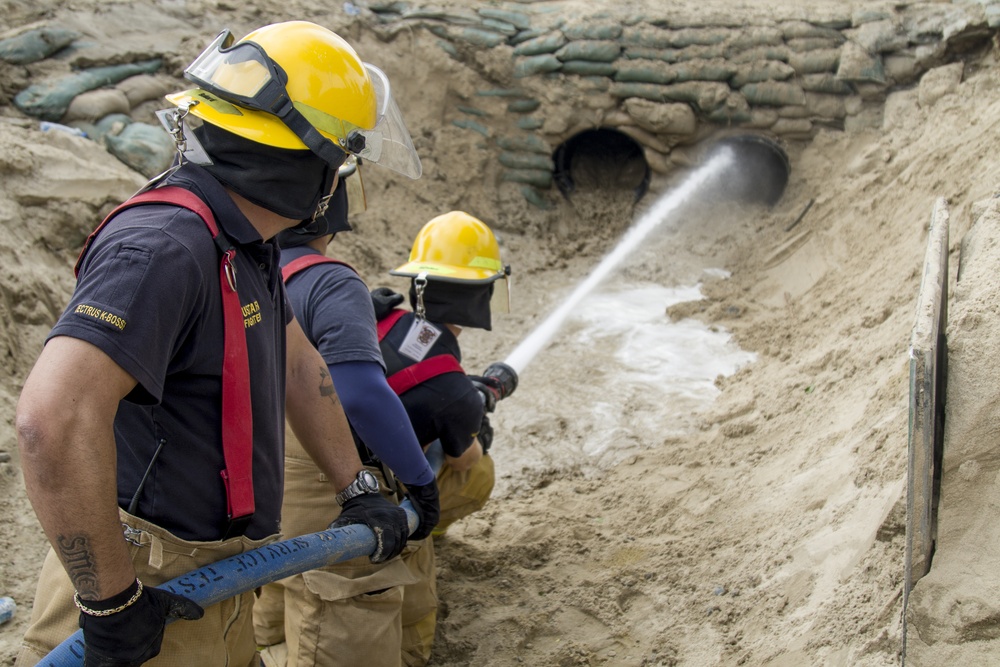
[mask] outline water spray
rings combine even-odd
[[[639,245],[653,231],[681,206],[689,202],[698,191],[727,170],[735,160],[734,149],[728,146],[723,146],[714,151],[705,164],[694,171],[676,188],[662,195],[646,213],[628,230],[619,243],[600,263],[560,306],[511,352],[504,362],[520,374],[552,338],[565,320],[583,298],[612,273]]]

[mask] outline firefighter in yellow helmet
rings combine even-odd
[[[372,562],[390,560],[404,549],[408,530],[406,513],[369,483],[323,361],[294,318],[282,284],[276,235],[322,214],[348,153],[416,178],[421,168],[382,72],[364,63],[341,37],[313,23],[294,21],[265,26],[238,40],[225,30],[184,72],[196,87],[168,97],[176,107],[163,114],[179,150],[175,165],[110,214],[89,239],[79,259],[77,286],[23,387],[15,417],[26,488],[52,547],[42,568],[30,623],[16,665],[28,667],[42,661],[51,649],[82,627],[85,667],[163,665],[252,667],[259,664],[251,621],[254,593],[244,594],[204,609],[189,598],[155,587],[189,571],[273,541],[279,533],[285,420],[343,501],[335,525],[366,524],[379,536]],[[189,132],[189,114],[205,122]]]
[[[494,465],[489,453],[494,437],[488,414],[517,387],[518,378],[514,369],[500,362],[491,364],[481,376],[469,375],[462,369],[458,336],[464,327],[492,329],[492,307],[509,312],[509,267],[503,263],[495,234],[484,222],[463,211],[450,211],[427,222],[416,237],[408,261],[389,273],[410,279],[409,301],[413,311],[396,308],[405,298],[383,287],[373,291],[380,343],[389,385],[400,397],[418,439],[437,471],[442,517],[430,538],[409,544],[403,558],[419,581],[404,588],[402,661],[408,667],[427,664],[435,633],[437,605],[433,542],[452,523],[484,507],[494,487]]]

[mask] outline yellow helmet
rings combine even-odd
[[[387,76],[375,66],[362,62],[353,48],[337,34],[312,22],[290,21],[261,27],[238,41],[226,29],[185,70],[185,77],[197,84],[197,88],[168,95],[166,99],[203,120],[255,142],[283,149],[309,149],[332,164],[342,163],[346,152],[417,179],[421,172],[420,162],[392,95]]]
[[[480,220],[463,211],[452,211],[435,217],[425,224],[416,237],[412,247],[408,262],[389,272],[393,275],[411,277],[423,276],[427,279],[463,283],[486,284],[507,276],[510,270],[502,262],[498,243],[491,229]]]

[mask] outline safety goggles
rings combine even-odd
[[[376,93],[377,121],[374,128],[367,130],[310,106],[293,102],[287,92],[288,76],[281,66],[272,60],[260,46],[251,41],[236,42],[230,30],[225,30],[185,69],[184,76],[205,90],[232,104],[276,116],[312,151],[335,168],[344,162],[345,151],[417,179],[423,170],[399,110],[392,97],[388,77],[375,66],[364,63]],[[322,135],[320,131],[337,138],[340,147]]]
[[[184,76],[208,91],[229,102],[246,108],[271,114],[277,117],[313,152],[336,169],[347,157],[340,148],[317,132],[316,127],[295,106],[286,90],[287,75],[282,68],[269,57],[259,45],[246,41],[234,44],[235,38],[229,30],[223,30],[216,38],[184,71]],[[363,144],[364,138],[345,123],[331,118],[341,124],[332,134],[338,137],[346,149],[359,148],[358,143]]]

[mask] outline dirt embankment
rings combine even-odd
[[[953,268],[978,202],[994,197],[1000,178],[1000,138],[992,131],[1000,117],[1000,79],[992,50],[965,64],[961,82],[935,99],[920,99],[919,86],[890,95],[882,128],[851,133],[825,130],[808,144],[787,144],[792,174],[783,198],[774,209],[704,207],[664,226],[601,289],[646,282],[665,287],[699,284],[706,299],[671,308],[652,302],[665,321],[692,317],[732,336],[732,344],[757,356],[755,361],[717,382],[712,406],[678,412],[668,393],[632,382],[617,355],[622,340],[581,338],[585,325],[573,318],[523,373],[517,393],[499,407],[495,422],[498,487],[489,507],[451,529],[439,548],[440,621],[434,665],[895,665],[899,651],[907,425],[907,352],[931,207],[939,195],[951,202]],[[424,161],[424,178],[412,183],[371,170],[367,181],[370,209],[356,220],[356,232],[337,240],[335,252],[360,269],[371,284],[400,286],[384,273],[404,258],[417,228],[444,209],[464,208],[495,225],[515,274],[514,314],[496,317],[494,331],[463,333],[469,369],[503,358],[545,319],[613,246],[616,236],[683,176],[657,177],[636,210],[596,189],[547,211],[535,208],[507,186],[482,180],[492,169],[476,135],[440,121],[440,100],[457,80],[477,80],[479,70],[445,56],[431,34],[402,35],[389,44],[355,23],[344,34],[402,85],[405,114]],[[6,105],[0,115],[0,218],[7,233],[0,240],[0,345],[7,373],[0,387],[0,412],[7,427],[0,433],[0,535],[0,594],[13,595],[21,605],[16,620],[0,627],[0,658],[9,662],[28,618],[44,541],[23,492],[11,420],[19,387],[72,286],[72,263],[83,237],[114,203],[125,198],[144,180],[87,139],[38,131],[37,124]],[[331,9],[300,1],[280,5],[262,1],[237,7],[188,2],[184,22],[151,3],[73,5],[5,3],[0,9],[19,24],[49,16],[80,17],[81,26],[116,25],[125,39],[150,38],[146,25],[158,25],[157,38],[174,42],[182,64],[222,25],[244,30],[285,17],[323,19]],[[976,329],[992,305],[969,301],[953,333]],[[25,81],[25,69],[5,67],[0,74],[5,93]],[[986,345],[967,362],[990,368],[995,357]],[[985,587],[994,586],[995,571],[977,571]],[[991,475],[966,476],[968,483],[988,485]],[[810,200],[814,202],[800,222],[788,229]],[[550,3],[554,11],[571,11],[572,4]]]

